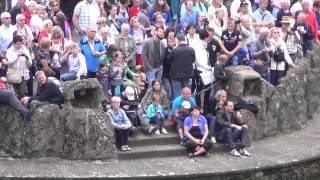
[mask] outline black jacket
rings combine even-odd
[[[227,77],[224,72],[224,68],[223,65],[219,64],[216,63],[214,67],[214,75],[216,82],[218,82],[222,83],[226,81],[227,79]]]
[[[170,61],[172,62],[170,71],[170,75],[171,79],[188,79],[193,77],[194,72],[193,68],[193,64],[195,61],[195,53],[194,49],[189,46],[190,45],[184,44],[186,45],[180,45],[175,48],[172,52],[171,54]]]
[[[217,122],[216,130],[218,131],[224,129],[222,128],[226,128],[230,127],[230,124],[242,125],[244,123],[240,122],[240,121],[236,116],[236,111],[232,112],[229,120],[227,117],[227,115],[224,108],[222,108],[217,112],[216,117],[216,124]]]
[[[163,70],[162,77],[164,78],[168,78],[169,80],[170,76],[171,62],[171,61],[170,57],[173,49],[172,48],[166,47],[165,50],[164,58],[162,62],[163,62]]]
[[[52,82],[53,81],[47,80],[46,83],[38,87],[37,93],[36,95],[31,97],[29,101],[31,102],[33,100],[43,101],[47,101],[52,104],[56,104],[60,105],[64,103],[64,98],[62,94],[57,85]]]

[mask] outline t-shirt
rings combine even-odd
[[[222,40],[225,47],[228,51],[232,51],[237,46],[239,41],[242,41],[242,36],[239,31],[236,30],[231,33],[227,32],[229,31],[227,30],[222,33],[221,40]]]
[[[179,109],[180,110],[182,106],[182,102],[185,101],[186,101],[183,97],[184,96],[178,96],[173,102],[172,107],[172,109],[170,113],[171,118],[174,114],[174,111]],[[187,101],[189,101],[189,102],[191,106],[192,107],[196,106],[196,102],[194,98],[192,97],[190,97]]]

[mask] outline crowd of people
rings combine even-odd
[[[248,142],[248,127],[243,121],[240,113],[235,110],[234,103],[226,98],[225,83],[228,78],[225,72],[225,67],[241,65],[250,66],[266,80],[275,86],[279,84],[279,79],[285,76],[288,69],[295,66],[315,45],[320,45],[318,34],[318,27],[320,23],[320,0],[300,0],[293,2],[289,0],[254,0],[233,0],[229,9],[222,0],[83,0],[76,4],[72,15],[61,10],[60,0],[19,0],[11,2],[11,8],[1,14],[0,39],[1,64],[0,85],[0,102],[9,105],[20,112],[25,119],[30,120],[35,108],[46,103],[63,104],[62,85],[67,81],[94,78],[100,83],[106,98],[104,104],[110,103],[112,107],[106,111],[114,127],[118,148],[123,151],[130,151],[128,144],[128,135],[134,133],[137,128],[141,128],[146,133],[160,136],[168,134],[165,123],[168,119],[176,128],[180,138],[180,143],[186,146],[190,152],[189,156],[207,155],[214,142],[229,142],[231,155],[238,157],[239,155],[251,156],[246,149]],[[35,78],[39,86],[35,95],[33,88]],[[241,145],[237,147],[235,141],[240,139]]]

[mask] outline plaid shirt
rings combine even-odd
[[[79,18],[78,22],[81,29],[81,30],[86,31],[87,27],[94,24],[95,25],[97,20],[100,15],[99,7],[97,3],[94,1],[92,2],[95,10],[96,10],[95,12],[91,12],[90,9],[90,4],[88,4],[86,0],[82,0],[84,1],[79,2],[76,6],[74,10],[74,16],[79,17]],[[97,19],[93,22],[92,23],[92,19]],[[93,16],[98,15],[95,17]],[[98,14],[96,13],[99,12]]]
[[[293,31],[293,33],[287,34],[288,33],[283,33],[283,40],[285,41],[287,48],[289,54],[295,54],[297,51],[298,40],[297,37],[295,37],[294,33],[297,33],[296,31]]]

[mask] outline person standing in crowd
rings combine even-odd
[[[42,106],[46,104],[56,104],[60,106],[60,105],[64,103],[64,98],[58,86],[52,81],[48,79],[43,71],[37,71],[35,75],[37,81],[39,85],[36,95],[30,97],[26,96],[21,99],[22,103],[27,106],[30,107],[33,112],[35,111],[37,107]]]
[[[287,62],[289,66],[293,66],[293,64],[287,48],[286,44],[282,38],[281,37],[279,28],[275,27],[273,27],[270,31],[270,39],[271,47],[273,54],[273,58],[271,58],[270,69],[270,83],[274,85],[275,86],[279,84],[279,79],[285,76],[286,72],[285,67],[285,62]]]
[[[170,76],[171,64],[170,58],[173,48],[174,50],[175,44],[175,39],[173,38],[168,38],[167,41],[167,47],[165,49],[165,53],[163,61],[163,69],[162,78],[164,86],[164,88],[168,94],[170,100],[172,100],[172,88]]]
[[[174,49],[173,50],[170,57],[170,62],[172,62],[170,72],[170,76],[172,85],[172,89],[173,93],[172,92],[173,99],[177,98],[180,94],[182,89],[185,87],[191,87],[191,80],[194,76],[193,62],[194,63],[196,58],[194,49],[192,48],[187,44],[186,45],[185,37],[183,34],[179,34],[177,38],[178,40],[178,46]]]
[[[162,65],[162,61],[164,54],[165,45],[164,44],[161,40],[162,39],[164,34],[164,30],[161,28],[156,28],[154,37],[147,39],[143,45],[142,52],[142,57],[144,61],[144,69],[147,77],[148,85],[149,88],[152,87],[152,81],[155,79],[161,79],[162,75],[162,69],[163,69]]]
[[[182,32],[186,29],[187,25],[191,24],[195,26],[197,21],[197,14],[193,9],[193,0],[185,0],[185,7],[186,11],[183,13],[181,13],[179,29],[180,29],[180,32]]]
[[[218,9],[215,11],[216,17],[217,18],[213,18],[209,23],[209,27],[213,29],[214,29],[214,37],[218,40],[220,40],[222,35],[222,32],[226,30],[227,28],[227,19],[225,12],[224,13],[223,9]]]
[[[135,40],[133,37],[129,36],[130,25],[125,23],[121,25],[121,33],[119,37],[115,39],[115,44],[119,50],[123,52],[124,54],[125,61],[129,66],[132,71],[135,68],[136,64],[136,45]]]
[[[222,51],[223,52],[228,56],[229,60],[227,64],[227,66],[229,66],[233,65],[233,66],[242,64],[242,63],[241,59],[239,62],[239,56],[238,54],[240,49],[242,45],[242,40],[243,40],[242,36],[239,31],[235,28],[235,21],[233,18],[229,18],[227,24],[228,27],[227,30],[223,31],[220,44]]]
[[[212,85],[213,89],[212,87],[210,95],[211,98],[220,90],[224,89],[224,86],[228,77],[225,72],[224,67],[228,59],[227,55],[223,54],[220,54],[217,59],[217,61],[214,67],[214,75],[215,81]]]
[[[55,16],[58,12],[61,12],[59,2],[59,0],[51,0],[49,1],[50,11],[51,9],[49,16],[51,18]],[[66,5],[64,4],[63,4],[64,6]]]
[[[272,15],[267,9],[268,4],[268,0],[260,0],[259,3],[259,7],[253,14],[256,21],[258,21],[262,22],[262,26],[265,27],[270,27],[274,26],[274,17]]]
[[[155,25],[155,13],[159,12],[161,16],[164,21],[166,26],[171,27],[172,25],[172,21],[170,12],[170,8],[166,0],[155,0],[154,4],[150,8],[148,15],[149,19],[151,19],[151,24]]]
[[[30,26],[30,21],[32,16],[34,16],[37,12],[37,8],[38,4],[34,1],[32,0],[28,2],[27,7],[27,11],[26,11],[23,13],[21,13],[25,16],[26,20],[25,18],[25,23]]]
[[[242,17],[246,15],[247,16],[249,16],[250,22],[254,22],[255,20],[254,21],[254,16],[251,10],[248,9],[248,5],[249,6],[247,1],[243,0],[242,0],[240,4],[239,12],[237,13],[235,17],[237,21],[238,20],[241,20]]]
[[[136,61],[136,65],[143,65],[143,59],[141,53],[142,55],[142,47],[145,40],[147,36],[145,32],[139,23],[138,18],[135,16],[131,18],[131,27],[129,31],[130,36],[135,40],[135,44],[136,58],[135,56]]]
[[[301,38],[302,42],[303,55],[307,53],[307,50],[312,50],[313,42],[313,33],[312,29],[310,25],[306,23],[305,18],[306,20],[306,15],[304,12],[300,11],[301,12],[297,12],[296,21],[294,26],[293,29],[297,29],[298,32]]]
[[[197,0],[192,0],[193,2],[192,10],[197,14],[199,14],[201,12],[205,13],[205,15],[207,18],[208,14],[206,7],[201,1]],[[188,6],[187,8],[187,3],[182,3],[181,5],[181,9],[180,14],[182,15],[186,13]],[[187,2],[186,0],[185,2]]]
[[[5,57],[7,49],[11,43],[13,39],[13,34],[16,30],[16,26],[15,26],[11,24],[11,17],[10,13],[6,12],[3,12],[1,15],[1,20],[2,24],[0,27],[0,50],[3,56],[4,55]]]
[[[185,30],[186,38],[186,42],[190,47],[195,48],[199,45],[200,41],[199,36],[200,35],[196,33],[196,29],[194,25],[190,24],[188,24]]]
[[[246,149],[247,144],[248,146],[248,126],[243,123],[241,114],[238,112],[234,111],[234,103],[231,101],[226,101],[225,105],[224,103],[224,108],[222,108],[218,111],[216,116],[217,126],[218,142],[227,142],[229,145],[231,150],[230,153],[232,156],[239,157],[240,155],[249,156],[250,156],[250,154]],[[240,139],[241,143],[241,145],[238,152],[235,142],[235,141],[239,139]]]
[[[21,14],[18,14],[16,17],[16,21],[17,21],[16,25],[17,33],[25,37],[27,41],[27,43],[29,47],[32,43],[34,39],[34,36],[32,31],[30,27],[31,26],[28,26],[25,22],[25,16]]]
[[[131,18],[137,16],[140,10],[141,2],[141,0],[134,0],[134,4],[129,10],[129,16],[131,22]]]
[[[107,20],[107,24],[110,28],[111,33],[113,37],[117,37],[120,34],[121,30],[121,24],[125,22],[122,22],[117,15],[117,11],[118,9],[117,5],[113,4],[112,4],[109,11],[110,13]]]
[[[315,13],[311,10],[312,1],[310,0],[304,0],[301,2],[302,6],[302,11],[306,14],[306,18],[305,20],[308,25],[310,25],[313,32],[313,37],[314,42],[318,45],[320,45],[320,43],[318,35],[318,26],[316,17]]]
[[[239,11],[238,11],[241,5],[241,3],[247,3],[248,5],[247,4],[249,12],[251,15],[253,10],[253,9],[251,5],[251,1],[249,0],[233,0],[230,7],[230,17],[236,17],[236,16]]]
[[[120,0],[118,4],[119,7],[117,13],[118,17],[122,23],[129,23],[129,10],[128,6],[130,2],[128,1],[130,0]]]
[[[97,73],[99,67],[100,57],[106,53],[106,50],[100,40],[96,39],[96,31],[97,33],[96,27],[92,25],[87,28],[87,36],[83,38],[80,42],[80,47],[82,52],[85,57],[86,61],[87,69],[88,70],[87,75],[88,78],[92,78],[96,77],[96,73]]]
[[[212,4],[208,6],[208,17],[209,21],[210,21],[216,18],[216,10],[221,9],[222,9],[225,15],[227,16],[228,14],[227,8],[226,8],[224,4],[223,6],[223,1],[221,0],[209,0],[213,3]]]
[[[214,31],[214,29],[209,27],[208,29],[207,27],[208,34],[209,32],[207,48],[208,49],[209,57],[210,66],[213,67],[214,67],[214,66],[216,62],[217,56],[220,54],[221,50],[221,49],[218,39],[214,38],[215,29]]]
[[[149,38],[150,36],[151,38],[151,32],[152,26],[151,28],[151,23],[147,15],[148,15],[149,5],[148,1],[143,1],[141,5],[141,9],[138,14],[137,16],[139,23],[144,29],[144,30]]]
[[[82,39],[90,25],[91,24],[95,23],[100,15],[99,10],[99,5],[93,0],[82,0],[82,1],[78,3],[74,9],[74,12],[72,20],[76,30],[77,36],[78,34],[78,39]]]
[[[282,0],[280,6],[281,4],[281,7],[278,13],[277,12],[276,25],[277,27],[281,27],[282,26],[280,22],[281,21],[283,16],[287,16],[291,17],[292,15],[292,14],[289,10],[290,0]]]
[[[116,143],[118,147],[122,151],[130,151],[131,149],[128,145],[128,138],[129,132],[132,126],[130,121],[127,116],[124,110],[120,108],[120,106],[121,98],[117,96],[113,96],[111,99],[111,106],[112,108],[107,111],[107,114],[110,120],[115,131],[116,141]]]
[[[26,10],[27,12],[27,6],[25,4],[25,0],[18,0],[18,2],[11,8],[10,12],[11,16],[12,24],[16,24],[16,16],[19,14],[23,14]]]
[[[296,63],[298,58],[297,55],[298,48],[297,48],[300,44],[300,36],[297,30],[292,28],[292,27],[290,24],[290,17],[286,16],[283,16],[282,21],[280,21],[282,25],[281,31],[282,37],[282,38],[286,44],[288,51],[289,54],[293,63]]]
[[[6,54],[7,59],[3,59],[2,62],[6,65],[8,66],[7,74],[6,78],[8,83],[12,84],[19,99],[25,96],[25,91],[27,87],[27,79],[28,81],[30,77],[29,74],[29,69],[32,65],[32,61],[31,56],[28,50],[25,46],[22,37],[16,34],[13,38],[13,46],[11,46],[8,50]]]
[[[191,109],[191,116],[186,118],[184,121],[184,135],[185,135],[187,139],[186,141],[186,145],[189,151],[189,157],[194,157],[203,154],[206,156],[210,156],[209,155],[208,151],[210,150],[212,146],[212,142],[208,139],[209,130],[208,128],[208,124],[206,119],[204,116],[200,115],[200,109],[197,105]]]
[[[15,95],[14,91],[8,88],[6,84],[6,79],[3,73],[4,72],[0,72],[0,104],[3,105],[7,105],[19,112],[22,115],[23,119],[30,121],[32,116],[32,111],[28,110]]]

